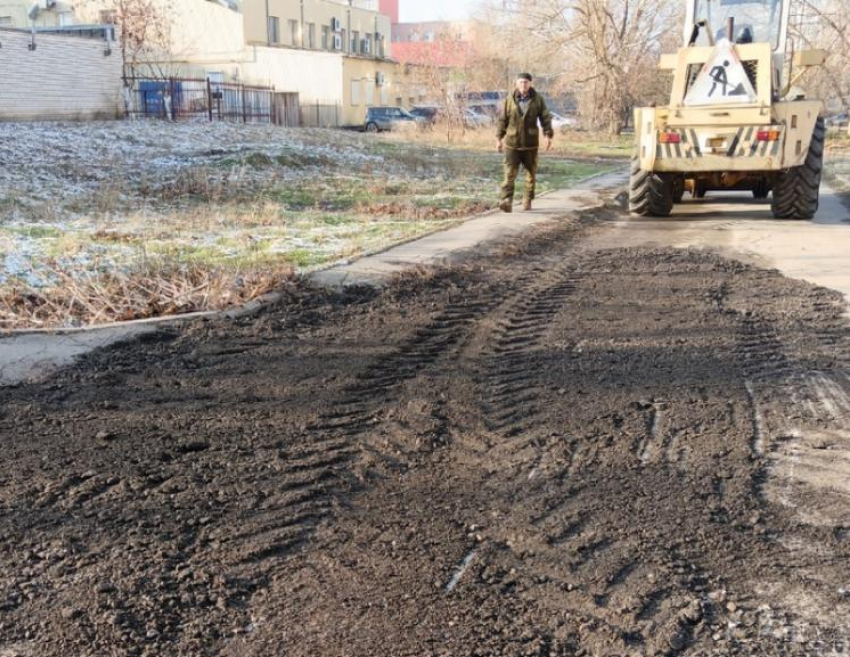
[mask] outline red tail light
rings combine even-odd
[[[781,133],[777,130],[764,130],[762,131],[758,131],[756,137],[757,141],[765,142],[772,141],[779,141]]]
[[[659,134],[659,139],[660,143],[669,143],[676,144],[681,142],[681,135],[677,133],[671,132],[663,132]]]

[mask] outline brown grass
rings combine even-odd
[[[635,136],[627,134],[616,136],[607,133],[579,130],[556,130],[551,154],[565,157],[598,159],[603,158],[620,159],[624,156],[619,151],[624,143],[630,145]],[[450,146],[474,150],[495,152],[496,136],[496,125],[453,133],[449,141],[444,128],[438,124],[434,130],[425,130],[413,132],[397,132],[385,133],[389,139],[416,143],[421,146]]]
[[[494,203],[474,202],[470,201],[461,203],[449,209],[424,206],[419,206],[414,203],[397,202],[383,203],[361,203],[356,208],[358,213],[371,216],[402,216],[406,219],[421,220],[432,220],[456,218],[469,216],[483,213],[493,209]]]
[[[129,272],[113,272],[84,276],[57,269],[48,273],[52,285],[40,288],[24,285],[0,289],[0,329],[8,330],[27,328],[62,328],[101,324],[202,311],[219,310],[245,303],[282,286],[293,279],[294,271],[291,266],[259,267],[238,271],[220,269],[212,270],[202,266],[164,261],[159,263],[147,263],[139,269]]]

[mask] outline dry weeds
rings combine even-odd
[[[242,304],[283,286],[294,279],[294,268],[283,264],[273,267],[254,267],[237,270],[220,268],[212,270],[204,266],[163,260],[158,262],[149,261],[142,267],[130,272],[110,271],[98,274],[71,273],[58,267],[48,273],[42,271],[38,275],[51,278],[51,285],[37,288],[25,284],[0,288],[0,329],[7,330],[30,328],[62,328],[102,324],[203,311],[220,310]]]
[[[548,154],[560,157],[606,159],[621,159],[628,156],[635,135],[625,133],[621,135],[580,130],[556,130],[552,149]],[[412,133],[386,133],[386,139],[415,143],[422,146],[439,146],[484,151],[495,151],[496,133],[496,126],[474,129],[454,133],[448,138],[445,129],[438,124],[434,130],[425,130]]]

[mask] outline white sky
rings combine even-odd
[[[470,18],[470,9],[477,5],[477,0],[400,0],[400,22],[418,22],[440,20],[462,20]]]

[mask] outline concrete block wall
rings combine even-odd
[[[29,120],[81,120],[101,118],[115,118],[123,115],[122,87],[122,65],[120,52],[114,47],[110,56],[104,54],[108,44],[102,40],[47,34],[36,34],[36,50],[29,50],[30,35],[24,31],[0,29],[0,120],[7,121]]]

